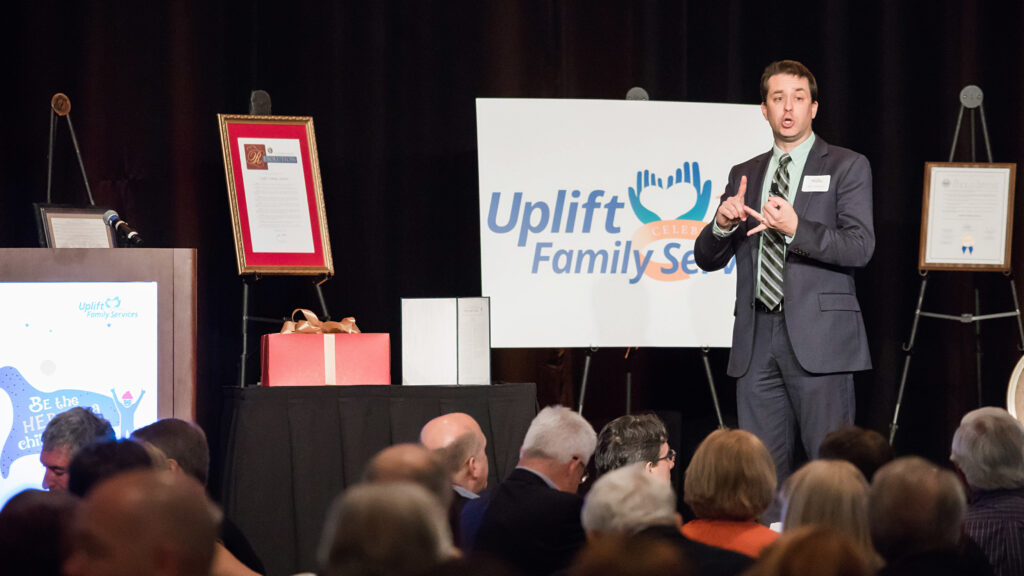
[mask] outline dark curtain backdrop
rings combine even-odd
[[[96,202],[116,208],[155,247],[191,247],[199,249],[199,419],[209,432],[217,430],[221,387],[236,383],[239,361],[241,284],[236,273],[216,113],[245,113],[252,88],[270,92],[275,113],[314,116],[337,277],[324,286],[332,316],[355,315],[362,330],[391,332],[394,382],[401,378],[400,298],[479,295],[478,201],[474,101],[476,97],[621,98],[631,86],[643,86],[658,100],[757,104],[759,73],[770,60],[801,59],[816,73],[821,89],[816,131],[827,140],[866,153],[874,168],[877,251],[857,280],[876,369],[858,376],[858,422],[887,434],[920,282],[917,272],[923,162],[948,158],[962,86],[974,82],[985,90],[985,111],[996,161],[1015,162],[1021,157],[1024,13],[1019,2],[821,0],[811,3],[768,1],[387,1],[285,2],[220,0],[150,2],[37,0],[6,5],[0,40],[5,55],[0,158],[0,246],[33,246],[38,242],[31,203],[45,199],[49,99],[58,90],[67,93]],[[898,451],[945,461],[951,435],[962,413],[978,405],[976,343],[982,349],[983,404],[1004,404],[1005,382],[1018,356],[1016,326],[1009,319],[986,322],[978,340],[971,325],[923,319],[911,368],[897,442]],[[586,414],[598,426],[625,410],[625,373],[632,372],[633,408],[680,412],[684,422],[683,454],[714,426],[714,413],[698,350],[606,349],[592,354]],[[495,350],[494,377],[503,381],[538,381],[542,401],[575,402],[585,362],[583,350]],[[955,314],[974,310],[976,293],[983,313],[1013,308],[1008,281],[997,273],[933,273],[924,308]],[[275,317],[317,302],[309,280],[271,279],[256,283],[252,312]],[[86,202],[65,123],[59,126],[54,165],[54,202]],[[728,351],[713,350],[709,356],[727,422],[735,419],[733,382],[723,374]],[[1024,250],[1016,233],[1013,258],[1019,270]],[[971,158],[966,131],[958,160]]]

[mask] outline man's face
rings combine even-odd
[[[71,460],[71,455],[68,449],[64,447],[54,447],[53,450],[42,450],[40,457],[40,462],[46,468],[42,485],[44,489],[55,491],[66,491],[68,482],[67,470]]]
[[[659,449],[659,460],[651,464],[647,469],[652,474],[656,477],[663,479],[666,483],[670,483],[671,479],[671,471],[675,466],[674,455],[669,457],[671,450],[668,443],[664,442]]]
[[[776,144],[783,150],[787,152],[808,138],[812,130],[812,121],[816,115],[818,103],[812,101],[808,79],[786,74],[776,74],[769,78],[766,99],[761,106],[763,115],[771,126]]]

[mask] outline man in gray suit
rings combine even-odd
[[[762,111],[774,134],[773,149],[733,167],[714,221],[703,229],[695,243],[696,263],[706,271],[719,270],[736,257],[737,289],[733,338],[727,374],[737,378],[739,426],[757,435],[772,452],[780,484],[793,472],[795,441],[799,436],[808,457],[814,458],[826,433],[854,422],[853,372],[871,368],[866,334],[854,284],[854,270],[868,264],[874,249],[871,169],[866,157],[847,149],[830,145],[811,131],[818,107],[816,82],[810,71],[799,62],[785,60],[772,63],[765,70],[761,81]]]

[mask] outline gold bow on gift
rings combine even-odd
[[[291,320],[285,321],[281,330],[280,334],[298,333],[302,334],[361,333],[356,324],[354,317],[346,317],[341,322],[329,321],[323,322],[311,311],[307,309],[295,309],[292,313]],[[295,322],[295,314],[300,311],[306,319]]]

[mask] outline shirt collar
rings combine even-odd
[[[543,474],[533,469],[523,466],[517,466],[516,469],[524,470],[533,474],[537,476],[543,480],[548,486],[556,490],[560,490],[559,489],[552,480]]]
[[[803,142],[789,152],[789,155],[792,161],[792,165],[796,172],[802,172],[804,166],[811,150],[816,140],[816,135],[812,132],[810,136]],[[773,146],[773,155],[772,160],[776,165],[779,159],[785,152],[780,149],[777,144]]]
[[[457,485],[453,485],[453,490],[458,494],[465,498],[470,500],[479,498],[479,495],[461,486]]]

